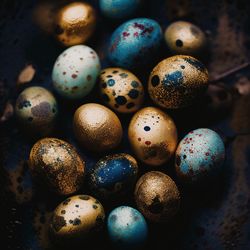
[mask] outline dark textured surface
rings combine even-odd
[[[148,249],[250,249],[250,158],[249,135],[239,136],[232,140],[228,140],[237,133],[249,132],[250,128],[250,79],[249,68],[224,79],[220,86],[209,86],[208,95],[200,103],[186,110],[170,112],[177,124],[180,139],[187,131],[200,127],[208,127],[213,128],[227,140],[227,158],[224,171],[217,181],[202,188],[187,189],[180,186],[182,197],[182,204],[181,211],[172,222],[164,225],[150,225]],[[54,197],[47,192],[42,192],[39,187],[33,187],[26,161],[33,142],[27,139],[19,130],[13,117],[6,121],[1,120],[0,141],[0,160],[1,168],[0,173],[1,193],[1,221],[0,226],[2,245],[6,242],[6,249],[57,249],[49,244],[47,233],[47,223],[51,212],[64,198]],[[147,1],[147,8],[137,15],[155,18],[164,29],[170,21],[182,19],[193,22],[202,28],[209,37],[210,45],[209,52],[201,59],[208,67],[211,79],[224,71],[250,59],[250,30],[249,21],[250,4],[248,0],[226,1],[206,1],[190,0],[168,1]],[[54,61],[62,49],[50,38],[43,35],[31,21],[31,12],[36,3],[36,0],[1,0],[0,5],[0,108],[1,115],[6,108],[6,103],[13,104],[16,97],[20,90],[16,86],[16,80],[19,73],[28,63],[32,63],[37,71],[35,77],[30,85],[35,84],[51,88],[51,72]],[[107,38],[118,24],[101,19],[95,37],[88,43],[97,51],[101,58],[103,68],[109,65],[106,59]],[[54,136],[64,139],[76,145],[71,128],[72,115],[75,108],[60,101],[61,120],[58,124]],[[89,241],[74,249],[95,249],[97,244],[103,248],[110,249],[105,233],[99,236],[99,240]],[[107,213],[116,205],[134,205],[130,196],[125,199],[104,205]],[[81,149],[87,160],[87,167],[89,170],[100,156],[94,156]],[[169,162],[165,172],[175,179],[173,171],[173,164]],[[145,83],[150,71],[145,71],[137,76]],[[129,152],[126,138],[117,152],[125,151]],[[125,132],[130,116],[120,116],[123,121]],[[98,100],[96,94],[92,93],[84,102]],[[169,54],[163,47],[161,57],[165,58]],[[225,91],[224,84],[235,91]],[[88,193],[87,189],[83,188],[83,193]]]

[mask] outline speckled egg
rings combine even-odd
[[[138,78],[131,72],[124,69],[118,68],[107,68],[102,70],[100,78],[100,90],[104,103],[114,110],[121,113],[129,113],[137,111],[142,106],[144,98],[144,90],[143,86]]]
[[[94,50],[87,46],[83,45],[77,45],[69,48],[60,54],[55,63],[53,68],[52,77],[53,85],[56,91],[63,97],[69,99],[79,99],[84,97],[90,93],[93,88],[100,73],[100,62],[98,56]]]
[[[48,187],[54,192],[60,195],[68,195],[78,191],[83,183],[85,167],[85,163],[79,155],[74,147],[68,143],[62,140],[54,138],[44,138],[35,143],[32,148],[30,153],[29,162],[29,166],[32,174],[36,179],[40,185]]]
[[[56,120],[58,113],[58,108],[56,100],[52,93],[44,88],[40,87],[29,87],[22,91],[19,95],[16,102],[15,111],[16,116],[22,128],[30,134],[37,136],[44,136],[49,134],[53,129],[55,125]]]
[[[118,154],[110,155],[106,156],[97,162],[97,163],[93,169],[90,174],[90,179],[89,186],[95,195],[101,199],[105,199],[112,198],[116,197],[117,198],[122,196],[129,192],[133,187],[135,183],[137,177],[138,171],[138,166],[136,160],[131,156],[127,154],[122,153]]]
[[[171,117],[159,109],[154,107],[146,107],[137,112],[133,117],[129,125],[128,131],[128,135],[131,146],[133,151],[139,160],[149,165],[156,166],[162,165],[167,162],[174,153],[177,145],[177,132],[176,127]]]
[[[52,234],[55,238],[63,240],[68,239],[83,239],[93,235],[99,231],[103,228],[105,216],[104,209],[100,202],[93,197],[88,195],[77,195],[67,199],[57,206],[53,213],[50,226],[50,230]]]
[[[224,162],[225,156],[225,149],[224,144],[221,138],[215,131],[205,128],[201,128],[192,131],[187,134],[181,141],[178,146],[176,152],[176,159],[175,164],[177,176],[185,183],[196,183],[207,180],[215,176],[219,173],[222,168]]]
[[[151,62],[155,55],[159,50],[162,38],[162,32],[161,28],[157,22],[151,19],[145,18],[137,18],[128,21],[123,24],[116,29],[112,34],[109,46],[109,58],[113,65],[124,68],[129,69],[141,68]]]
[[[118,146],[121,141],[123,132],[120,120],[114,112],[102,105],[94,103],[89,103],[81,106],[77,109],[74,115],[73,122],[74,133],[76,138],[82,146],[91,151],[100,152],[109,151],[113,149]]]
[[[167,175],[161,172],[157,171],[151,171],[143,175],[137,182],[134,194],[135,199],[137,206],[139,210],[147,219],[153,222],[163,223],[168,221],[175,216],[179,209],[180,205],[180,194],[178,189],[174,181]]]
[[[143,0],[115,0],[117,1],[111,0],[100,0],[99,3],[100,9],[103,15],[104,15],[109,18],[116,19],[120,19],[128,17],[134,14],[140,5],[142,1]]]
[[[148,84],[148,88],[149,94],[152,100],[158,105],[165,108],[171,109],[175,109],[185,107],[191,104],[204,93],[207,88],[208,84],[208,72],[204,65],[198,60],[192,57],[183,55],[178,55],[176,56],[170,57],[160,62],[152,71],[149,78]]]
[[[190,55],[195,56],[199,55],[203,51],[206,46],[207,40],[206,42],[206,37],[204,33],[200,28],[193,24],[189,22],[183,21],[177,21],[169,25],[165,31],[165,41],[169,49],[173,54]]]
[[[55,36],[60,43],[65,46],[70,46],[74,45],[81,44],[87,41],[93,33],[95,29],[96,25],[96,14],[94,9],[92,6],[85,2],[76,1],[71,3],[65,4],[56,12],[55,17]]]
[[[110,239],[113,243],[116,248],[121,249],[138,249],[142,247],[145,243],[147,239],[148,229],[147,224],[142,214],[137,210],[131,207],[127,206],[120,206],[111,211],[108,217],[107,225],[108,233]]]

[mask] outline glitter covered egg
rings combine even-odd
[[[93,33],[95,29],[96,23],[96,15],[95,11],[92,6],[87,3],[83,2],[77,1],[62,6],[56,13],[55,18],[55,37],[62,45],[66,46],[70,46],[74,45],[81,44],[87,41]]]
[[[52,93],[46,89],[41,87],[29,87],[22,91],[19,95],[16,102],[15,109],[15,113],[18,120],[22,128],[30,134],[37,136],[44,136],[49,134],[53,129],[55,125],[56,120],[58,113],[58,108],[56,100]]]
[[[108,234],[115,247],[119,249],[138,249],[142,247],[145,243],[147,239],[148,231],[147,224],[142,214],[137,210],[131,207],[127,206],[120,206],[111,211],[108,217],[107,226]]]
[[[52,77],[53,85],[58,94],[65,98],[70,99],[79,99],[85,97],[93,88],[100,73],[100,62],[98,56],[94,50],[87,46],[83,45],[77,45],[69,48],[62,52],[57,59],[55,63],[53,68]]]
[[[129,113],[137,111],[141,107],[143,103],[144,97],[144,90],[143,86],[138,78],[131,72],[124,69],[118,68],[106,68],[101,72],[100,81],[100,89],[101,95],[104,101],[109,107],[118,112],[123,113]]]
[[[104,225],[105,214],[104,209],[100,202],[92,196],[86,195],[75,195],[77,196],[70,197],[57,206],[53,213],[51,220],[50,227],[50,231],[55,238],[60,240],[79,239],[83,239],[93,235],[102,229]]]
[[[138,18],[127,21],[116,29],[112,34],[109,46],[109,58],[113,65],[124,68],[129,69],[142,67],[148,64],[159,50],[162,38],[162,32],[161,28],[157,22],[151,19],[145,18]]]
[[[138,210],[149,220],[153,222],[157,222],[162,223],[170,220],[178,212],[180,205],[180,194],[178,189],[174,181],[167,175],[161,172],[157,171],[152,171],[143,175],[137,182],[134,195]]]
[[[185,183],[197,183],[208,179],[217,175],[221,170],[224,162],[225,156],[225,149],[224,144],[221,138],[215,131],[205,128],[200,128],[202,129],[197,129],[190,132],[182,139],[177,148],[176,153],[176,158],[175,165],[177,176]]]
[[[74,115],[73,121],[73,125],[74,131],[76,138],[86,149],[97,152],[102,152],[111,150],[118,146],[121,141],[123,132],[120,120],[114,112],[102,105],[94,103],[89,103],[81,106],[77,109]]]
[[[204,65],[198,60],[192,57],[183,55],[176,55],[163,60],[153,69],[150,75],[148,83],[148,88],[149,94],[152,100],[158,105],[165,108],[172,109],[181,108],[190,105],[198,98],[204,93],[207,88],[208,84],[208,72]]]
[[[183,21],[176,21],[168,26],[164,34],[166,43],[170,51],[174,54],[189,55],[196,56],[200,54],[204,49],[206,46],[206,37],[204,33],[200,28],[193,24],[189,22]]]
[[[90,174],[90,181],[89,185],[94,194],[101,199],[113,198],[115,197],[117,198],[129,192],[133,187],[135,183],[137,177],[138,171],[138,166],[136,160],[131,156],[127,154],[122,153],[120,154],[116,154],[107,156],[98,161],[93,169]]]
[[[131,146],[134,152],[138,159],[145,163],[149,165],[158,166],[163,164],[167,162],[174,153],[176,148],[177,142],[177,132],[176,127],[171,117],[159,109],[154,107],[146,107],[137,112],[133,117],[129,125],[128,131],[128,135]]]
[[[99,4],[102,14],[109,18],[116,19],[118,19],[125,18],[134,14],[140,5],[142,1],[143,0],[115,0],[117,1],[111,0],[99,0]]]

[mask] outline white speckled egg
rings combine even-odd
[[[101,69],[99,58],[95,51],[89,47],[84,45],[77,45],[69,48],[62,52],[57,59],[54,65],[52,76],[53,85],[56,91],[63,97],[69,99],[78,99],[83,97],[90,93],[94,86],[99,75]]]

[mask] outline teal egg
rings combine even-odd
[[[52,76],[53,85],[57,93],[63,97],[69,99],[79,99],[84,97],[90,93],[93,88],[100,73],[100,67],[101,69],[99,58],[95,51],[89,47],[84,45],[77,45],[69,48],[62,52],[57,59],[54,65]]]

